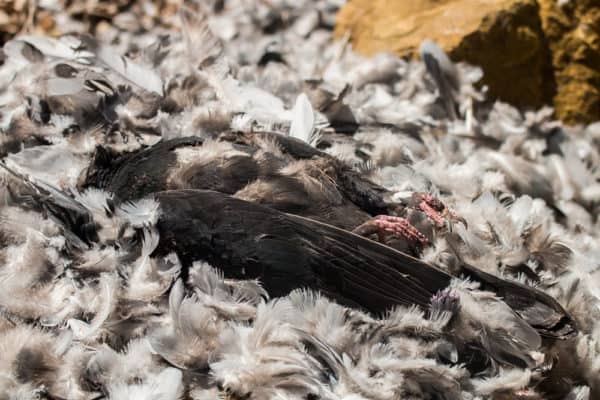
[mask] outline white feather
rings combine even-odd
[[[134,227],[152,226],[157,222],[160,215],[160,206],[159,202],[152,198],[148,198],[132,202],[128,202],[120,205],[116,211],[116,213],[119,217],[128,222]]]
[[[163,83],[161,78],[153,70],[134,62],[123,56],[122,56],[115,52],[107,46],[101,46],[98,50],[96,55],[100,61],[101,61],[126,79],[138,86],[150,92],[154,92],[163,95]]]
[[[89,63],[88,59],[94,55],[90,52],[77,50],[61,40],[54,39],[46,36],[28,35],[24,36],[20,36],[19,39],[28,42],[39,50],[44,54],[51,57],[61,58],[85,63]]]
[[[198,67],[210,68],[210,73],[216,73],[218,78],[223,78],[227,71],[218,69],[226,69],[222,55],[223,49],[222,43],[213,33],[207,17],[203,14],[195,12],[185,5],[180,8],[178,13],[182,28],[182,32],[185,39],[188,61],[191,72],[195,72]],[[224,65],[201,65],[210,58],[214,58],[210,62]]]
[[[39,146],[24,149],[20,152],[15,154],[10,154],[5,160],[6,164],[19,172],[33,176],[37,180],[42,180],[57,187],[73,187],[77,182],[78,177],[88,164],[88,157],[83,155],[78,154],[65,142],[53,145]]]
[[[315,133],[315,115],[311,104],[306,94],[301,93],[297,98],[294,106],[292,110],[292,117],[289,134],[290,136],[301,140],[316,147],[319,138]]]
[[[113,274],[104,274],[99,283],[100,291],[100,299],[101,303],[94,317],[90,323],[85,322],[77,319],[69,319],[68,324],[73,332],[75,338],[81,340],[94,340],[96,336],[102,328],[104,324],[108,319],[116,306],[117,296],[117,281]]]
[[[64,78],[52,77],[42,82],[45,87],[46,92],[44,93],[48,96],[60,96],[73,95],[85,89],[83,80],[76,78]]]
[[[523,388],[528,384],[531,377],[531,371],[527,370],[511,369],[513,370],[503,370],[501,369],[498,375],[493,377],[477,379],[472,380],[476,393],[486,396],[489,396],[497,392],[516,390]]]
[[[158,298],[167,291],[175,275],[179,270],[180,266],[176,265],[165,271],[158,270],[158,262],[163,260],[150,259],[150,255],[155,250],[158,245],[160,236],[157,230],[153,228],[143,228],[142,248],[141,255],[135,263],[127,283],[127,298],[146,301]]]

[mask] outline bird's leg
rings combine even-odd
[[[438,199],[431,195],[427,193],[419,192],[415,192],[413,196],[418,208],[430,218],[439,229],[445,225],[445,220],[442,214],[447,207]]]
[[[466,221],[448,208],[442,201],[427,193],[419,192],[412,194],[415,202],[420,210],[427,215],[430,220],[439,228],[445,227],[447,220],[461,222],[466,226]]]
[[[390,234],[401,238],[405,240],[413,246],[419,245],[421,246],[429,244],[429,240],[408,221],[404,218],[400,217],[384,215],[380,215],[366,222],[353,230],[353,233],[366,237],[376,233],[379,241],[385,244],[385,237]]]
[[[380,225],[377,220],[377,217],[364,223],[352,230],[352,232],[356,234],[364,237],[368,237],[374,234],[378,234],[378,241],[384,242],[385,238],[385,233]]]

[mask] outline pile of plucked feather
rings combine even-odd
[[[600,397],[600,289],[598,232],[600,125],[567,127],[552,119],[552,110],[525,111],[486,99],[479,68],[452,64],[434,44],[426,41],[421,48],[423,62],[408,61],[386,54],[367,59],[353,53],[345,40],[333,41],[331,33],[335,12],[342,1],[227,0],[185,5],[178,14],[180,29],[136,24],[135,17],[97,31],[95,36],[74,33],[55,38],[21,34],[4,45],[0,77],[0,149],[3,158],[0,218],[0,395],[12,399],[217,399],[591,399]],[[346,187],[363,194],[357,182],[383,191],[388,203],[411,207],[411,199],[435,198],[437,202],[418,200],[389,245],[415,256],[454,276],[448,287],[431,298],[432,307],[403,303],[380,314],[332,301],[330,295],[302,287],[282,297],[270,297],[263,282],[227,276],[228,258],[210,264],[193,258],[194,249],[168,248],[153,193],[171,189],[208,189],[350,230],[370,221],[381,210],[362,208]],[[557,300],[577,327],[558,338],[531,328],[547,323],[540,308],[524,316],[515,302],[488,288],[460,267],[467,264],[504,282],[532,288]],[[442,203],[443,219],[432,219],[424,207]],[[63,15],[65,30],[79,23]],[[282,224],[290,223],[283,213],[275,215]]]

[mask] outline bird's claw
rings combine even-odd
[[[445,227],[447,222],[455,221],[460,222],[467,226],[466,220],[464,218],[460,217],[453,211],[448,208],[442,201],[427,193],[421,192],[415,192],[413,195],[419,209],[439,228]]]
[[[433,221],[438,228],[442,228],[445,224],[445,220],[440,212],[433,207],[432,207],[430,203],[426,201],[421,201],[419,204],[419,208]]]
[[[429,244],[429,239],[425,236],[405,218],[385,215],[380,215],[375,218],[375,224],[381,228],[382,230],[386,232],[402,238],[413,244]]]
[[[428,238],[424,235],[405,218],[385,215],[379,215],[356,229],[355,232],[364,236],[371,234],[376,233],[380,242],[385,243],[385,237],[388,234],[401,238],[413,245],[419,245],[421,246],[429,244]]]

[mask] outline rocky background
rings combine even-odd
[[[388,1],[384,0],[352,0],[339,12],[336,30],[339,37],[349,34],[355,50],[368,54],[389,51],[405,56],[412,56],[423,39],[429,38],[441,44],[454,60],[464,61],[483,67],[484,81],[493,96],[516,105],[538,107],[543,104],[553,104],[560,119],[568,123],[581,123],[600,120],[600,2],[591,0],[441,0]]]

